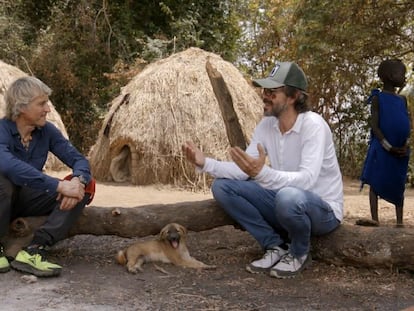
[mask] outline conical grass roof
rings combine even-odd
[[[227,159],[230,145],[221,111],[206,69],[207,60],[221,74],[230,93],[236,115],[244,136],[248,141],[263,112],[263,104],[260,97],[235,66],[215,54],[196,48],[191,48],[183,52],[178,53],[149,65],[122,88],[121,93],[110,104],[110,109],[105,118],[96,143],[90,151],[89,158],[94,176],[100,181],[128,181],[138,185],[154,184],[158,183],[197,188],[208,185],[209,179],[194,173],[194,168],[185,161],[180,146],[189,139],[202,148],[207,155],[220,159]]]

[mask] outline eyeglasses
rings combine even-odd
[[[283,91],[284,87],[282,86],[283,87],[275,88],[264,88],[262,92],[263,94],[263,95],[267,96],[271,96],[272,94],[277,93],[281,91]]]

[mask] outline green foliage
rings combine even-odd
[[[407,33],[413,33],[414,29],[412,23],[407,17],[414,14],[414,3],[409,1],[361,1],[357,0],[347,1],[322,1],[306,0],[299,3],[294,18],[299,22],[296,28],[295,39],[297,46],[296,59],[304,60],[304,69],[309,73],[313,98],[313,107],[318,111],[324,114],[334,128],[344,128],[340,133],[334,132],[336,138],[346,138],[339,147],[339,158],[342,169],[345,174],[355,177],[359,175],[366,147],[369,110],[365,109],[365,101],[371,89],[380,86],[376,74],[379,62],[388,57],[394,57],[405,58],[406,62],[414,53],[414,39],[407,37]],[[346,118],[332,119],[336,115],[342,115]]]
[[[414,5],[413,1],[394,1],[388,0],[370,1],[350,0],[352,1],[280,0],[252,0],[241,3],[248,22],[244,23],[243,52],[242,65],[250,69],[249,73],[266,74],[272,66],[275,60],[286,60],[297,61],[307,74],[309,82],[310,102],[314,110],[322,114],[331,126],[335,137],[340,163],[344,174],[354,177],[359,176],[367,146],[369,110],[365,103],[371,89],[379,84],[376,75],[376,70],[381,60],[387,57],[399,57],[408,63],[414,54],[414,27],[413,23]]]
[[[277,1],[271,0],[267,1],[257,0],[244,0],[239,2],[238,10],[241,16],[240,17],[243,37],[242,35],[239,40],[240,49],[239,56],[239,66],[245,70],[249,75],[264,75],[273,65],[276,60],[284,60],[280,53],[283,48],[284,33],[289,27],[288,23],[289,17],[286,8],[290,7],[292,1]],[[284,15],[287,18],[279,18]]]
[[[197,2],[186,0],[175,1],[169,0],[158,2],[145,0],[141,1],[109,1],[106,9],[110,26],[112,34],[111,48],[117,52],[116,57],[128,63],[133,63],[136,58],[141,58],[147,61],[152,61],[193,46],[221,54],[227,59],[231,60],[235,58],[235,47],[238,34],[237,20],[231,8],[234,0],[222,1],[215,0],[211,1],[201,0]]]
[[[7,63],[25,65],[24,60],[30,52],[30,48],[23,39],[25,35],[27,27],[29,26],[24,19],[21,19],[16,9],[19,4],[19,1],[3,1],[0,6],[0,38],[4,38],[0,42],[0,59]]]
[[[67,128],[72,141],[82,152],[88,152],[90,146],[94,144],[100,125],[99,111],[105,107],[110,98],[108,93],[105,89],[110,84],[104,73],[111,70],[112,65],[105,42],[99,36],[105,24],[95,19],[97,12],[91,5],[78,4],[72,3],[68,5],[64,3],[54,7],[48,29],[38,36],[36,53],[32,55],[31,61],[32,67],[37,76],[46,82],[54,90],[51,98],[62,118]],[[65,18],[70,15],[76,18]]]
[[[120,84],[128,82],[121,77],[117,80],[109,80],[108,75],[121,63],[126,70],[135,65],[137,59],[153,61],[194,45],[220,54],[229,59],[234,58],[234,48],[237,36],[237,25],[228,2],[216,1],[202,1],[195,3],[189,0],[157,2],[145,0],[141,1],[99,1],[95,0],[83,1],[79,0],[67,1],[48,0],[40,1],[8,1],[0,10],[0,34],[13,40],[0,40],[1,56],[3,60],[37,76],[46,82],[53,90],[52,99],[66,126],[72,141],[81,150],[87,152],[96,139],[102,117],[107,109],[106,105],[118,93]]]
[[[414,50],[414,2],[405,0],[349,1],[329,0],[199,0],[167,0],[160,2],[148,0],[132,1],[110,0],[43,0],[3,0],[0,9],[0,59],[40,77],[54,90],[52,98],[76,146],[86,153],[95,141],[102,117],[107,110],[107,104],[119,91],[119,87],[128,82],[129,74],[142,69],[143,63],[153,61],[193,46],[214,52],[233,62],[248,75],[255,77],[265,75],[277,60],[294,60],[306,71],[309,81],[310,102],[314,110],[322,114],[332,128],[337,146],[339,160],[344,175],[355,177],[359,175],[369,139],[369,107],[364,103],[371,89],[380,85],[376,75],[377,66],[385,57],[397,57],[402,59],[412,71]]]

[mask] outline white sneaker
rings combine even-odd
[[[283,249],[279,247],[275,247],[274,249],[268,249],[261,259],[256,260],[252,262],[248,265],[246,266],[246,270],[252,273],[268,272],[270,268],[272,268],[288,251]]]
[[[292,278],[299,274],[303,270],[311,263],[311,257],[310,253],[303,256],[299,258],[294,257],[292,254],[288,253],[270,270],[270,275],[279,278]]]

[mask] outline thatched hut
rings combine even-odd
[[[192,140],[208,154],[218,159],[226,159],[230,145],[221,111],[206,69],[206,62],[210,63],[222,77],[231,97],[236,115],[244,136],[248,141],[256,124],[262,115],[263,104],[260,97],[243,76],[234,66],[217,55],[197,48],[192,48],[149,65],[122,88],[121,94],[111,102],[110,109],[105,118],[96,143],[88,154],[94,176],[101,181],[129,182],[139,185],[153,184],[157,183],[198,188],[205,186],[209,179],[204,179],[195,174],[194,168],[184,160],[181,150],[182,142]]]
[[[15,80],[21,77],[27,76],[27,74],[15,67],[5,63],[0,60],[0,118],[4,117],[5,113],[5,108],[4,95],[9,85]],[[62,121],[60,116],[51,102],[48,103],[51,109],[51,113],[48,113],[47,119],[60,129],[64,136],[68,137],[66,129]],[[54,170],[62,170],[65,166],[61,161],[51,154],[50,155],[45,165],[45,169]]]

